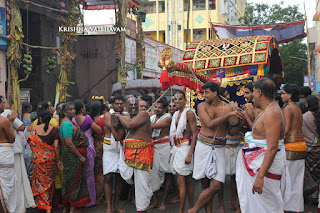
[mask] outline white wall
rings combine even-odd
[[[83,10],[84,18],[84,25],[100,25],[111,24],[115,24],[115,10]]]

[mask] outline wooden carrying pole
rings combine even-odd
[[[308,78],[309,86],[311,89],[311,71],[310,56],[309,40],[309,34],[308,27],[307,18],[305,6],[305,2],[304,4],[305,20],[306,25],[307,41],[307,58],[308,62],[307,60],[308,64]]]

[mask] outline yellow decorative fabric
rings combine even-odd
[[[297,160],[304,159],[306,154],[307,146],[304,140],[304,136],[301,134],[299,135],[286,135],[285,140],[285,144],[286,156],[287,160]]]

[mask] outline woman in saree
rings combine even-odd
[[[96,188],[96,200],[97,204],[99,204],[103,203],[105,199],[104,196],[104,182],[103,167],[103,163],[102,159],[103,155],[103,145],[104,131],[104,127],[103,120],[104,116],[103,114],[101,115],[102,110],[101,109],[102,106],[100,102],[96,101],[91,103],[90,108],[90,115],[93,121],[101,128],[102,132],[101,134],[94,133],[94,145],[96,153],[96,155],[94,165],[95,184]]]
[[[78,99],[74,101],[73,102],[75,106],[75,111],[76,115],[72,120],[87,137],[89,141],[89,145],[87,148],[87,153],[85,166],[86,172],[86,177],[89,193],[90,199],[90,203],[85,206],[86,207],[90,207],[96,204],[96,194],[95,185],[94,166],[94,162],[96,155],[92,133],[92,131],[97,134],[101,134],[102,132],[101,128],[94,122],[90,116],[85,116],[86,109],[84,103],[80,100]]]
[[[59,130],[49,124],[51,117],[50,111],[46,110],[43,110],[38,114],[40,125],[34,127],[32,132],[29,138],[30,143],[30,147],[32,151],[32,165],[33,169],[31,185],[34,198],[36,204],[38,209],[46,210],[47,213],[50,213],[52,209],[52,201],[54,190],[54,182],[55,168],[56,162],[61,170],[62,168],[62,162],[58,159],[60,159],[59,137]]]
[[[60,133],[61,149],[61,156],[63,167],[63,181],[61,194],[64,207],[63,213],[67,213],[70,204],[70,213],[80,212],[75,208],[86,206],[90,201],[86,178],[86,174],[84,165],[86,161],[87,152],[87,148],[89,144],[87,137],[72,123],[72,119],[75,115],[75,108],[73,103],[69,102],[64,104],[63,104],[60,115]]]
[[[319,135],[320,131],[320,117],[319,106],[317,97],[311,95],[306,98],[306,103],[308,110],[303,116],[303,125],[302,129],[305,139],[307,146],[306,165],[305,175],[304,192],[305,198],[310,202],[318,202],[319,196],[320,172],[320,139]],[[318,206],[318,211],[320,211],[320,206]]]

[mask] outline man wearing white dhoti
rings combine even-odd
[[[8,115],[9,120],[1,115],[0,118],[0,157],[1,155],[0,162],[0,212],[8,213],[10,195],[14,187],[14,159],[13,144],[15,140],[14,130],[12,124],[15,118],[15,116]],[[0,96],[0,113],[4,112],[5,102],[6,102],[3,96]]]
[[[196,122],[197,120],[195,112],[190,108],[185,107],[186,105],[186,101],[185,94],[180,91],[174,94],[174,102],[176,106],[178,111],[175,112],[173,116],[170,128],[170,139],[172,143],[173,147],[171,151],[170,162],[170,168],[173,174],[177,174],[177,181],[179,189],[180,199],[180,204],[179,213],[184,212],[185,199],[187,193],[189,204],[189,208],[192,208],[194,204],[194,188],[192,180],[193,161],[192,159],[197,137],[197,131]]]
[[[284,203],[284,211],[303,212],[304,210],[304,200],[303,191],[305,171],[305,158],[307,147],[304,137],[302,133],[302,128],[303,118],[302,113],[299,106],[295,103],[299,101],[300,87],[294,84],[286,84],[282,91],[282,98],[283,102],[287,104],[284,110],[284,115],[286,123],[285,134],[285,144],[286,156],[291,182],[291,192],[290,199]]]
[[[121,146],[120,142],[115,139],[113,134],[118,134],[116,128],[122,128],[120,127],[113,127],[111,124],[111,112],[107,112],[104,117],[104,127],[105,133],[103,142],[103,171],[105,184],[104,185],[105,193],[107,208],[107,213],[112,213],[112,194],[113,178],[115,175],[115,186],[114,191],[115,193],[113,210],[117,212],[124,212],[119,207],[120,196],[122,188],[122,183],[123,181],[119,173],[119,158],[120,154]],[[121,96],[116,96],[113,101],[113,113],[115,112],[123,115],[124,105],[124,98]],[[123,129],[119,131],[123,131]]]
[[[243,118],[237,126],[232,126],[227,122],[229,117],[234,115],[242,118],[242,114],[238,111],[235,110],[233,106],[221,101],[219,97],[219,85],[214,82],[208,82],[201,87],[204,89],[203,95],[206,100],[198,105],[198,113],[201,123],[201,129],[199,133],[194,155],[194,167],[193,178],[201,180],[203,190],[199,197],[197,202],[193,208],[187,212],[197,212],[204,206],[206,212],[212,212],[212,200],[215,194],[220,188],[225,179],[225,150],[226,136],[227,130],[231,136],[238,133],[245,120]]]
[[[288,199],[290,191],[290,178],[288,174],[286,176],[286,162],[283,141],[285,130],[285,123],[281,108],[274,100],[275,92],[275,85],[273,81],[267,78],[264,78],[257,81],[254,86],[253,93],[253,99],[255,106],[261,109],[261,112],[253,123],[252,132],[248,132],[245,137],[246,147],[240,149],[237,159],[236,170],[236,177],[237,187],[241,212],[248,213],[253,213],[257,212],[266,213],[277,213],[284,212],[284,201]]]
[[[150,117],[151,124],[152,130],[152,137],[154,141],[154,155],[153,166],[151,170],[151,174],[152,180],[151,180],[153,192],[153,200],[152,204],[147,208],[149,209],[159,207],[158,210],[162,211],[166,209],[166,202],[168,195],[171,182],[171,178],[169,162],[170,153],[171,149],[170,145],[169,132],[172,118],[170,113],[164,113],[167,111],[168,103],[165,98],[160,98],[157,103],[154,104],[154,109],[155,115]],[[165,181],[164,193],[162,201],[160,207],[159,205],[158,192],[161,186]]]
[[[136,97],[131,97],[126,100],[126,107],[132,120],[128,120],[118,113],[112,115],[118,117],[121,124],[124,128],[128,130],[128,133],[123,142],[124,157],[120,152],[120,161],[124,160],[126,165],[130,168],[125,168],[122,161],[118,163],[122,164],[119,167],[121,176],[130,184],[131,182],[132,173],[134,177],[136,208],[138,212],[145,212],[150,203],[151,198],[153,193],[151,185],[151,175],[150,170],[152,166],[154,152],[153,145],[153,141],[151,136],[152,132],[150,118],[148,112],[138,110],[138,101]],[[120,140],[116,134],[114,134],[116,140]],[[123,130],[119,135],[124,135]]]
[[[14,212],[16,213],[21,212],[25,212],[27,208],[34,207],[36,206],[28,177],[25,165],[23,154],[23,146],[21,136],[19,131],[23,131],[24,129],[23,122],[17,118],[14,119],[13,125],[15,136],[15,141],[13,145],[14,157],[14,171],[15,179],[13,191],[11,192],[9,200],[9,212]],[[11,110],[8,109],[1,113],[2,116],[7,117],[8,114],[11,114]]]

